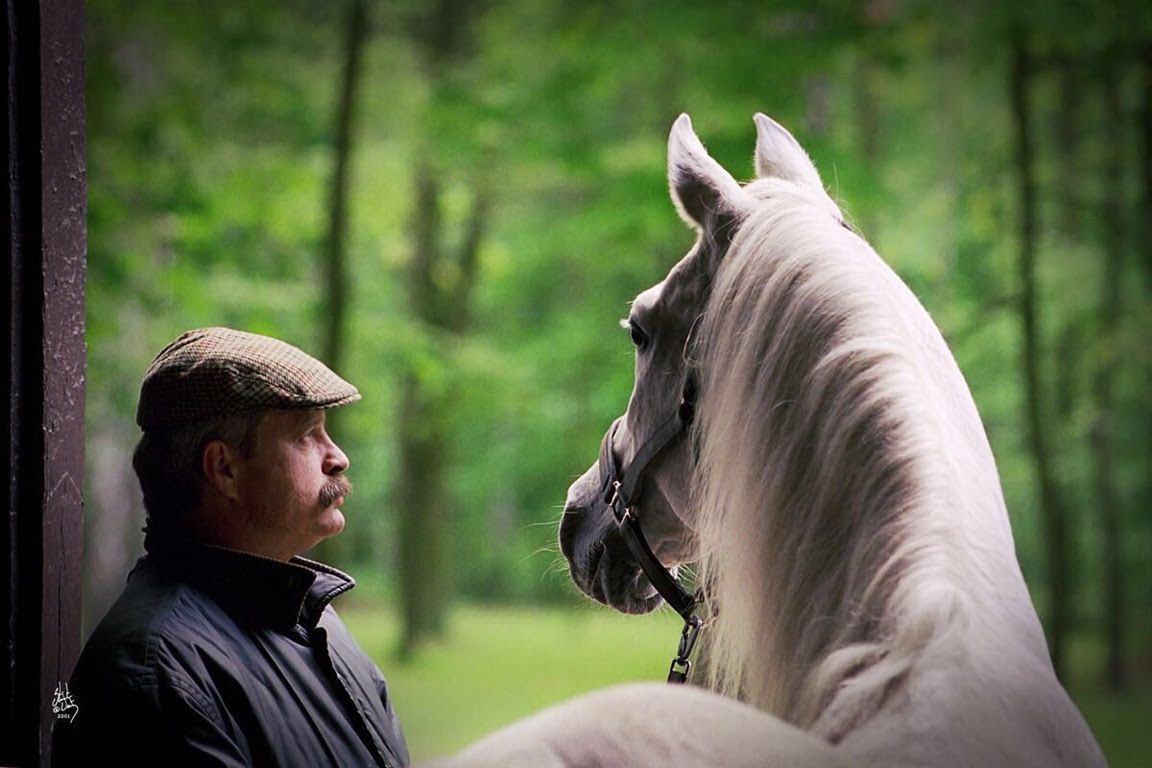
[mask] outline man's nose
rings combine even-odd
[[[324,459],[324,473],[330,475],[337,475],[347,471],[350,463],[347,456],[335,442],[329,439],[329,446]]]

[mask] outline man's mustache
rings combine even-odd
[[[337,475],[325,484],[321,489],[319,493],[319,502],[325,508],[332,506],[337,500],[343,497],[347,497],[352,492],[352,485],[345,475]]]

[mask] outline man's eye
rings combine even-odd
[[[643,349],[648,343],[649,339],[646,333],[634,322],[629,322],[629,329],[630,339],[637,349]]]

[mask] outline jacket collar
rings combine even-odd
[[[148,560],[161,570],[202,590],[243,621],[286,631],[299,624],[308,629],[314,628],[324,610],[335,597],[353,588],[356,582],[348,575],[330,566],[298,556],[287,562],[159,532],[147,530],[144,543]]]

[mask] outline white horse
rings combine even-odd
[[[635,298],[627,325],[636,348],[636,384],[627,410],[605,448],[625,467],[681,399],[687,377],[698,379],[697,419],[647,466],[638,517],[657,556],[669,568],[695,561],[707,595],[707,664],[699,686],[629,685],[575,699],[490,736],[446,764],[467,766],[1102,765],[1105,761],[1091,733],[1054,675],[1041,627],[1020,572],[993,457],[969,390],[943,338],[915,296],[844,221],[804,151],[785,128],[757,114],[756,179],[742,186],[710,157],[683,114],[670,131],[668,166],[672,197],[682,218],[700,233],[695,246],[660,283]],[[625,546],[604,495],[603,467],[595,465],[570,488],[559,538],[577,586],[596,599],[629,613],[650,610],[661,602]]]

